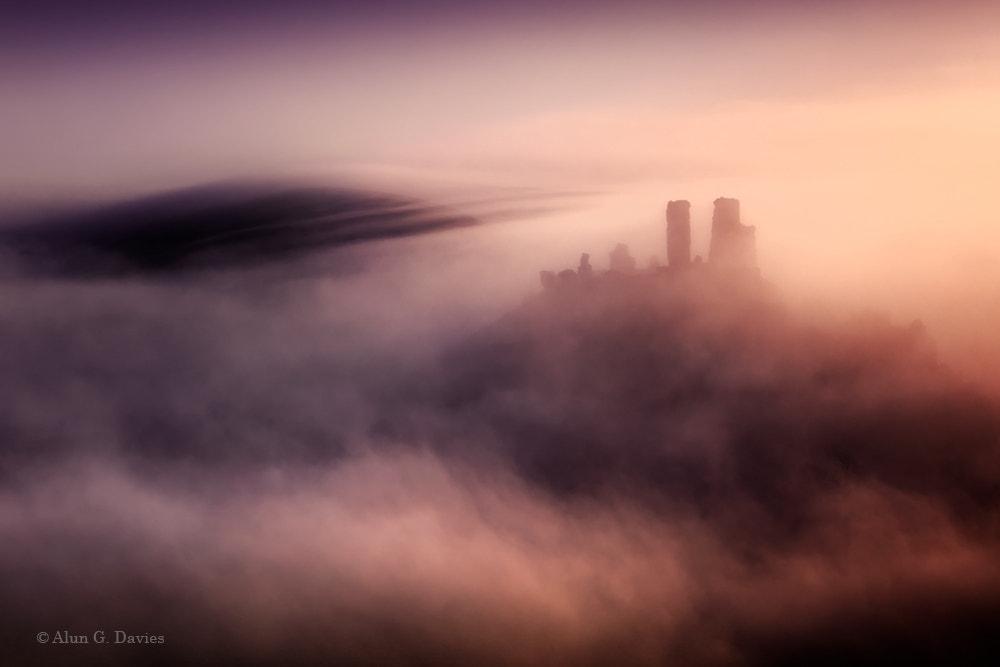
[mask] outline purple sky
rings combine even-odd
[[[942,10],[914,3],[883,3],[875,10],[862,3],[668,3],[548,3],[342,3],[260,2],[35,3],[4,11],[0,27],[0,91],[6,103],[0,122],[0,195],[147,189],[323,162],[398,161],[426,147],[463,143],[453,132],[554,113],[639,108],[664,113],[712,109],[732,101],[854,96],[885,88],[934,80],[937,68],[994,53],[985,11],[972,6]],[[497,157],[482,153],[468,158],[482,163]]]

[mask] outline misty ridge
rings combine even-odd
[[[1,650],[28,664],[446,664],[605,665],[879,664],[909,660],[945,664],[991,664],[1000,653],[996,631],[1000,610],[1000,402],[948,368],[920,321],[899,325],[872,313],[823,322],[791,310],[757,265],[755,228],[742,224],[737,199],[716,199],[709,256],[691,258],[691,206],[682,200],[667,204],[667,265],[639,267],[624,244],[612,249],[606,263],[585,253],[576,269],[541,272],[538,289],[482,326],[425,309],[441,291],[470,289],[490,300],[480,275],[435,282],[456,242],[481,228],[473,216],[413,199],[345,190],[208,190],[177,193],[6,226],[0,236],[9,264],[2,284],[0,450]],[[166,637],[160,646],[38,646],[37,631],[118,630]]]

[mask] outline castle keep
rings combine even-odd
[[[709,253],[709,263],[726,268],[748,269],[756,267],[755,227],[742,224],[740,220],[740,205],[738,199],[720,197],[714,201],[711,243]]]

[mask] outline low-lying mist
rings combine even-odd
[[[151,239],[119,218],[94,217],[32,228],[30,251],[9,243],[14,262],[0,286],[0,498],[2,651],[14,661],[33,664],[683,664],[880,664],[921,659],[943,664],[989,664],[1000,652],[994,627],[1000,608],[1000,402],[952,368],[921,321],[898,323],[871,313],[821,319],[790,307],[765,277],[696,270],[605,274],[540,289],[537,267],[511,261],[499,227],[475,223],[471,216],[400,198],[309,210],[285,200],[264,219],[240,217],[222,231],[171,235],[177,199],[146,201],[162,214]],[[164,641],[115,644],[115,631]],[[52,642],[58,636],[87,637],[87,644]]]

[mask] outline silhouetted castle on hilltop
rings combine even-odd
[[[740,219],[739,199],[719,197],[714,202],[708,263],[704,263],[699,255],[691,259],[691,236],[690,203],[685,200],[669,201],[666,209],[668,266],[664,268],[654,265],[648,271],[654,273],[686,271],[707,264],[708,268],[717,272],[759,277],[756,254],[755,227],[743,224]],[[561,284],[574,284],[579,281],[589,281],[595,277],[589,254],[583,253],[578,271],[564,270],[557,274],[551,271],[541,271],[541,283],[546,290]],[[608,275],[627,275],[636,273],[636,262],[625,244],[619,243],[610,254]]]

